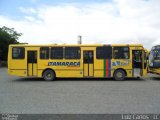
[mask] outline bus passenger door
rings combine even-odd
[[[133,77],[138,77],[142,76],[143,72],[142,74],[143,70],[143,56],[142,58],[143,54],[143,51],[141,50],[132,50],[132,71]]]
[[[147,62],[148,55],[146,51],[143,51],[143,60],[142,58],[143,62],[143,73],[142,71],[143,75],[143,76],[147,75],[147,73],[148,67],[147,69],[148,65],[148,60]]]
[[[28,72],[28,76],[37,76],[37,51],[28,51],[27,54],[28,54],[27,57],[27,66]]]
[[[84,77],[93,77],[94,75],[93,76],[94,69],[93,71],[94,67],[94,63],[93,65],[94,60],[94,56],[93,51],[84,51],[83,54],[83,71]]]

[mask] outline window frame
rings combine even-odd
[[[68,46],[64,48],[64,58],[69,60],[69,59],[73,60],[71,59],[77,60],[81,59],[81,47],[77,46],[79,47],[75,46]],[[77,58],[66,58],[66,48],[79,48],[80,54],[79,52],[79,57]]]
[[[12,59],[16,60],[20,60],[25,59],[25,47],[12,47]],[[15,48],[19,48],[23,49],[23,56],[20,58],[13,57],[13,49]]]
[[[130,59],[130,47],[128,46],[114,46],[113,49],[113,58],[116,59]],[[115,51],[114,53],[115,48],[124,48],[127,47],[128,49],[128,58],[115,58]],[[124,53],[124,50],[123,51]]]

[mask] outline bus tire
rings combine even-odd
[[[47,71],[46,69],[43,73],[43,79],[47,81],[53,81],[55,78],[55,72],[53,70],[49,69]]]
[[[125,79],[126,75],[124,70],[119,69],[115,71],[114,74],[114,79],[118,81],[121,81]]]

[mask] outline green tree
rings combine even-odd
[[[21,33],[19,33],[14,30],[14,28],[10,28],[3,26],[4,27],[0,27],[0,60],[5,61],[7,60],[8,52],[8,48],[9,44],[15,44],[20,43],[18,41],[19,37],[23,34]]]

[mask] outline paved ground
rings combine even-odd
[[[43,81],[43,79],[24,78],[9,76],[7,74],[7,68],[0,68],[0,113],[160,113],[160,78],[149,75],[145,78],[141,80],[134,79],[130,79],[126,81],[115,81],[112,79],[60,79],[56,81],[51,82]]]

